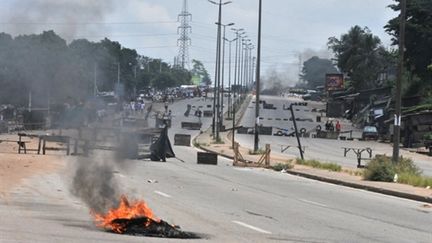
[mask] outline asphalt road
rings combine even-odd
[[[422,203],[339,186],[315,181],[268,170],[236,168],[231,166],[231,162],[220,157],[218,166],[196,165],[196,152],[195,148],[174,146],[175,154],[182,160],[170,159],[165,163],[142,161],[127,161],[127,166],[114,171],[124,193],[146,201],[158,217],[181,226],[183,230],[196,232],[203,235],[204,239],[189,241],[194,242],[400,242],[432,242],[432,210],[424,207]],[[176,240],[136,237],[112,234],[98,230],[93,226],[87,209],[79,200],[68,193],[69,174],[71,166],[76,163],[71,156],[66,169],[57,173],[36,176],[25,181],[22,185],[15,188],[8,200],[0,200],[0,242],[189,242],[185,240]],[[184,120],[185,103],[194,103],[198,105],[203,102],[195,99],[179,102],[170,106],[175,116],[174,123],[178,123]],[[171,137],[176,132],[190,132],[195,135],[198,131],[182,131],[177,124],[173,124],[173,128],[169,132]],[[211,121],[202,121],[208,125]]]
[[[346,167],[356,168],[357,164],[356,156],[351,150],[345,158],[343,147],[364,148],[368,147],[373,149],[373,155],[380,154],[392,155],[392,147],[391,145],[374,141],[360,141],[356,139],[352,141],[344,140],[340,140],[309,138],[301,138],[301,145],[305,147],[304,157],[307,159],[316,159],[322,161],[336,163]],[[293,123],[290,121],[291,115],[288,110],[283,110],[284,104],[288,107],[290,103],[297,102],[302,102],[300,99],[271,96],[261,96],[261,99],[273,104],[277,108],[276,110],[264,109],[260,108],[260,115],[263,119],[260,120],[260,125],[278,127],[293,131]],[[260,147],[264,147],[267,144],[271,144],[272,153],[283,154],[293,157],[301,157],[297,148],[297,141],[295,137],[283,137],[262,135],[260,138]],[[298,129],[304,128],[308,131],[312,131],[318,124],[324,129],[326,120],[322,119],[320,123],[316,122],[316,117],[321,115],[319,112],[312,112],[312,108],[321,109],[325,109],[325,104],[316,102],[308,102],[308,106],[297,106],[295,112],[296,118],[309,119],[313,121],[297,121]],[[416,154],[407,151],[401,150],[401,155],[405,157],[411,157],[422,170],[425,175],[432,176],[432,158],[425,155]],[[255,105],[252,100],[240,124],[247,127],[253,127],[255,119]],[[239,134],[235,136],[240,145],[250,148],[254,147],[253,135]],[[361,131],[352,126],[350,122],[346,120],[340,120],[342,125],[342,131],[346,131],[353,130],[353,138],[361,138]],[[292,146],[281,153],[281,148],[286,148],[288,145]],[[366,153],[361,156],[368,157]],[[274,134],[278,129],[273,129]]]

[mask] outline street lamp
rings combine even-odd
[[[241,75],[240,79],[241,95],[241,100],[245,99],[244,98],[244,92],[245,92],[244,88],[246,72],[247,54],[247,46],[249,45],[250,39],[243,39],[241,45],[242,45],[241,54]]]
[[[226,5],[230,3],[231,3],[231,1],[223,2],[219,0],[218,4],[216,1],[208,0],[209,2],[213,4],[218,5],[219,9],[218,14],[218,18],[217,39],[216,58],[215,79],[214,92],[213,113],[212,128],[213,138],[216,132],[216,141],[220,141],[219,132],[219,128],[218,121],[215,119],[219,119],[220,103],[219,94],[218,90],[220,87],[220,75],[221,67],[220,69],[221,53],[220,49],[221,45],[221,34],[222,12],[222,5]],[[215,115],[215,106],[217,106],[216,113]],[[216,101],[215,99],[217,99],[217,103]]]
[[[229,44],[229,63],[228,80],[229,91],[228,102],[228,117],[231,118],[231,110],[232,112],[231,106],[232,102],[232,98],[231,96],[233,95],[231,81],[231,55],[232,57],[231,50],[231,46],[232,42],[236,41],[238,39],[236,38],[230,40],[226,38],[224,38],[224,41],[227,41]]]
[[[238,70],[238,53],[240,36],[246,33],[241,31],[245,30],[241,28],[239,29],[232,28],[232,29],[236,34],[236,44],[235,63],[234,82],[234,86],[237,90],[238,76],[237,77]],[[235,89],[231,88],[233,95],[233,97],[234,101],[232,103],[232,125],[233,129],[232,134],[232,148],[234,148],[235,138],[235,128],[236,122],[235,118],[236,106],[236,100]]]
[[[133,95],[136,96],[137,94],[136,95],[137,91],[136,93],[137,83],[137,70],[138,64],[129,63],[129,66],[133,67],[134,73],[134,86]]]
[[[235,24],[233,23],[225,24],[220,23],[221,26],[223,26],[223,35],[222,39],[223,39],[222,58],[222,82],[221,87],[222,85],[221,92],[222,92],[221,99],[221,110],[219,120],[219,127],[221,130],[223,123],[223,117],[224,111],[223,113],[224,107],[224,82],[225,72],[224,68],[225,58],[225,43],[226,27],[228,26],[232,26]]]

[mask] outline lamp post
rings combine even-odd
[[[95,61],[94,66],[94,80],[93,89],[93,93],[94,97],[96,97],[98,92],[97,91],[97,64]]]
[[[254,50],[255,46],[251,44],[250,47],[250,58],[249,62],[250,62],[249,70],[249,74],[248,87],[247,85],[248,89],[246,90],[249,90],[253,82],[253,71],[254,61],[255,57],[252,56],[252,51]]]
[[[223,120],[224,114],[223,110],[224,106],[224,86],[225,68],[224,70],[225,62],[225,43],[226,27],[228,26],[232,26],[235,24],[233,23],[225,24],[220,23],[221,26],[223,26],[223,35],[222,40],[223,38],[222,55],[222,78],[221,89],[220,89],[222,94],[221,97],[221,110],[219,120],[219,129],[221,129],[223,124]]]
[[[219,132],[219,128],[217,119],[219,116],[220,102],[218,89],[220,88],[220,61],[221,57],[220,56],[221,36],[221,32],[222,10],[222,5],[226,5],[230,3],[231,3],[231,1],[223,2],[220,0],[217,2],[211,0],[207,0],[211,3],[217,5],[219,9],[218,14],[217,42],[216,55],[215,78],[214,93],[213,112],[212,129],[213,137],[217,136],[216,137],[216,141],[220,141]]]
[[[117,85],[116,83],[115,87],[116,85],[115,92],[120,99],[120,89],[121,91],[120,84],[120,62],[115,62],[117,63],[112,63],[116,65],[117,65]]]
[[[237,77],[238,70],[238,51],[239,41],[241,37],[240,36],[246,32],[242,32],[243,30],[242,28],[238,29],[233,28],[232,30],[236,33],[236,46],[235,61],[234,80],[234,86],[237,90],[238,76]],[[236,108],[236,95],[235,89],[232,89],[233,96],[232,109],[232,128],[233,126],[232,135],[232,148],[234,148],[235,138],[235,130],[234,128],[236,124],[235,116]]]
[[[224,41],[227,41],[229,44],[229,49],[228,74],[228,87],[229,91],[228,102],[228,117],[231,118],[232,114],[231,115],[232,110],[231,106],[232,102],[232,95],[233,95],[231,83],[231,56],[232,58],[231,50],[231,46],[232,42],[236,41],[238,39],[236,38],[235,38],[231,40],[224,38]]]
[[[251,40],[249,39],[244,39],[242,45],[242,60],[243,58],[242,64],[241,83],[241,100],[243,100],[244,99],[245,89],[244,87],[246,82],[247,66],[248,51],[247,50]]]
[[[255,117],[255,121],[254,142],[254,152],[258,151],[259,141],[258,128],[259,118],[259,114],[260,84],[260,72],[261,52],[261,32],[262,12],[262,0],[259,0],[259,11],[258,30],[257,51],[257,57],[256,78],[256,98]]]
[[[137,94],[136,95],[137,79],[137,69],[138,65],[136,64],[134,65],[133,63],[129,63],[129,66],[133,68],[134,78],[134,86],[133,95],[136,96]]]

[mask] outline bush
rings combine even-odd
[[[288,170],[293,168],[294,166],[290,163],[279,163],[277,164],[272,166],[271,168],[276,171]]]
[[[400,158],[397,164],[393,164],[390,157],[384,156],[377,156],[369,162],[366,169],[364,173],[364,177],[366,180],[392,182],[394,179],[395,174],[398,174],[398,182],[415,186],[423,187],[432,186],[432,177],[428,177],[422,176],[421,170],[416,166],[412,160],[401,157]]]
[[[375,158],[370,161],[367,165],[367,167],[364,173],[364,177],[366,180],[377,181],[391,182],[394,179],[395,171],[394,167],[390,158],[385,156],[376,156]]]
[[[399,174],[401,174],[403,173],[418,176],[420,176],[422,172],[414,163],[411,159],[400,157],[400,158],[398,162],[395,166],[395,172]]]

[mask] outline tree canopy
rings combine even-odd
[[[333,64],[331,60],[325,59],[320,58],[316,56],[311,57],[311,58],[304,62],[301,77],[306,83],[306,87],[310,89],[314,89],[318,86],[322,86],[325,85],[325,75],[328,73],[338,73],[338,71]]]
[[[211,80],[208,73],[203,64],[201,61],[193,59],[192,61],[193,65],[191,72],[193,76],[199,77],[201,80],[201,82],[207,85],[209,85],[211,84]]]
[[[373,35],[367,27],[363,28],[356,25],[349,30],[348,33],[342,35],[339,39],[335,37],[329,38],[328,47],[334,52],[338,68],[347,75],[350,81],[349,84],[355,90],[367,89],[374,88],[379,75],[387,70],[391,64],[391,56],[381,44],[379,37]]]
[[[141,56],[134,50],[121,46],[118,42],[112,41],[106,38],[98,42],[92,42],[85,39],[74,40],[69,44],[53,31],[46,31],[40,34],[22,35],[15,37],[5,33],[0,33],[0,103],[6,104],[25,105],[28,101],[28,94],[32,92],[32,101],[35,106],[45,106],[50,103],[60,103],[71,98],[78,101],[93,95],[96,82],[97,91],[114,91],[118,78],[118,71],[120,71],[120,82],[125,88],[125,97],[131,97],[135,90],[150,86],[162,89],[166,87],[172,87],[190,83],[191,79],[190,72],[177,66],[172,66],[162,60]]]
[[[419,78],[413,78],[410,84],[411,89],[409,93],[414,94],[424,94],[432,90],[432,24],[432,1],[418,0],[407,1],[405,43],[405,55],[406,69]],[[393,36],[393,44],[398,46],[399,40],[399,35],[400,17],[392,18],[385,27],[386,31]],[[395,4],[390,5],[390,8],[398,12],[400,11],[400,0],[395,0]]]

